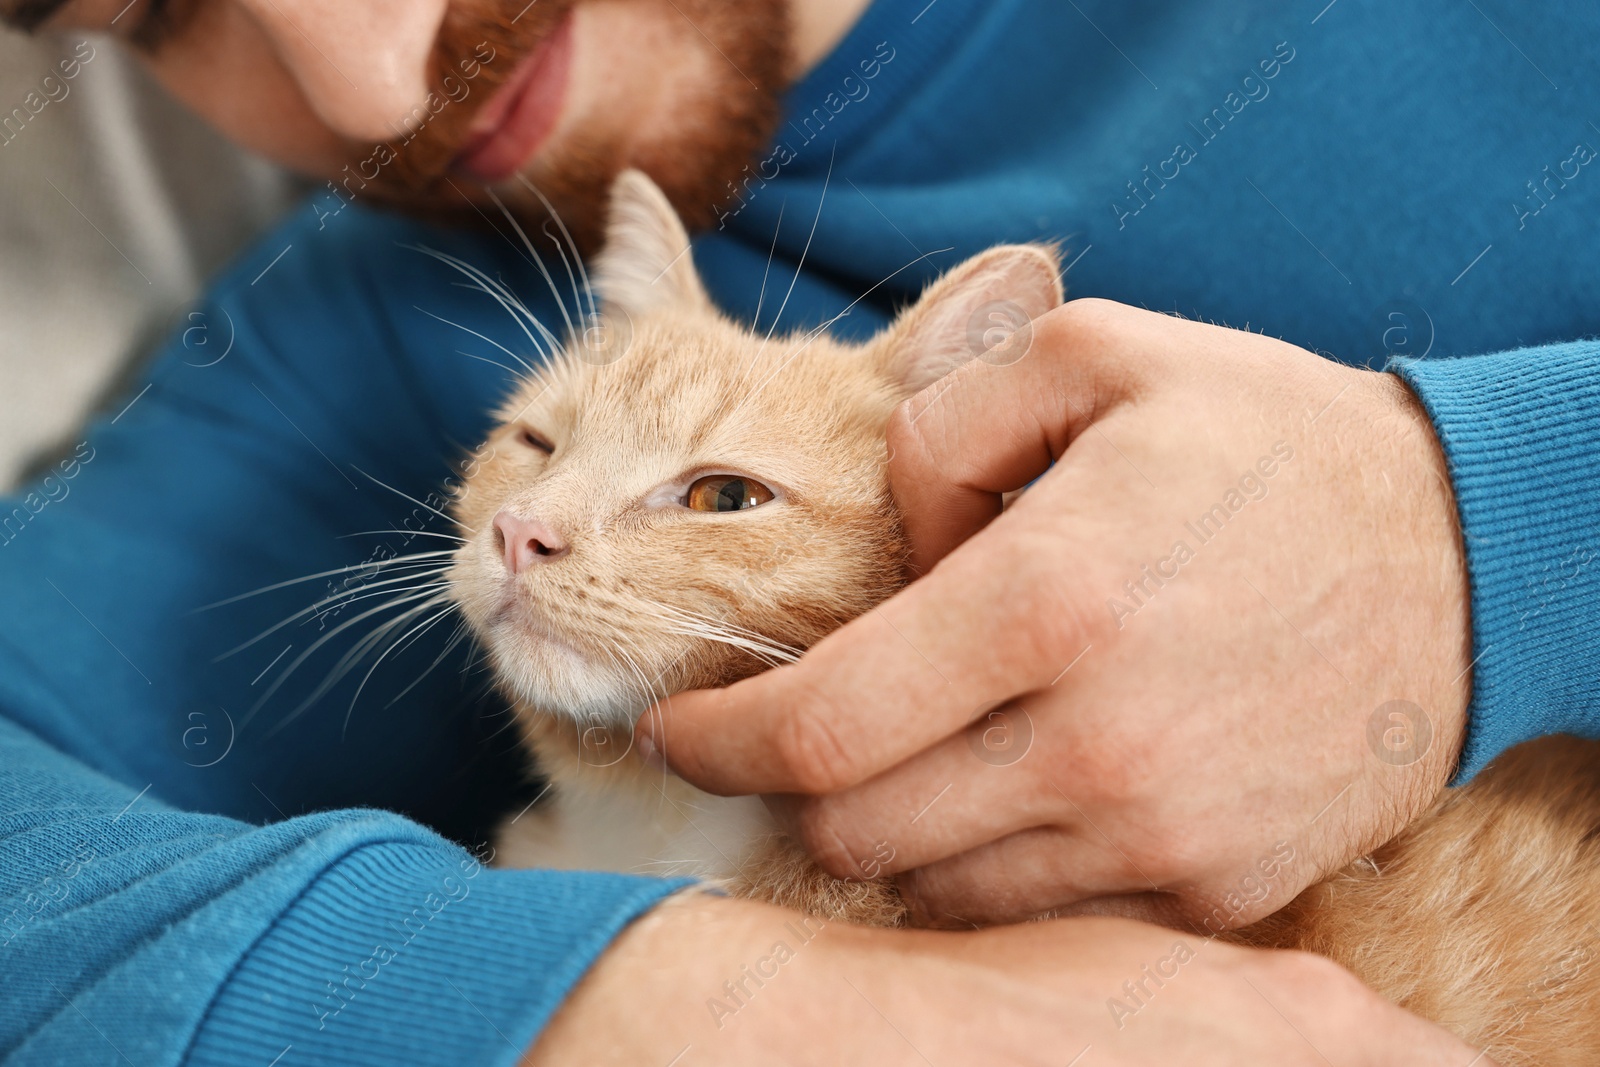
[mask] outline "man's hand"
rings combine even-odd
[[[1271,338],[1083,299],[1035,321],[1028,353],[969,363],[909,402],[890,425],[890,476],[922,579],[818,644],[801,661],[718,691],[676,695],[638,728],[679,774],[710,792],[788,794],[773,801],[823,867],[841,878],[896,875],[920,922],[949,925],[1014,920],[1062,909],[1130,914],[1213,931],[1249,923],[1398,831],[1438,794],[1461,747],[1470,678],[1467,580],[1447,468],[1424,412],[1397,378],[1338,365]],[[1001,494],[1039,480],[1001,514]]]
[[[706,1067],[760,1063],[795,1065],[1037,1064],[1118,1067],[1223,1067],[1259,1063],[1296,1067],[1459,1067],[1472,1062],[1493,1067],[1454,1037],[1392,1006],[1326,959],[1295,953],[1249,950],[1124,920],[1092,918],[964,933],[874,930],[831,924],[754,902],[692,895],[673,899],[626,930],[569,998],[523,1063],[531,1067],[606,1064]]]

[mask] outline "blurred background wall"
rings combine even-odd
[[[273,167],[243,155],[165,99],[139,66],[104,39],[78,36],[28,38],[0,29],[0,492],[15,486],[34,467],[74,443],[77,426],[98,408],[112,404],[124,379],[160,337],[183,322],[183,311],[205,280],[285,209],[294,190],[289,179]]]

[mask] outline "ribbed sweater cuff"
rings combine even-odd
[[[1525,740],[1557,732],[1600,737],[1600,459],[1600,342],[1586,341],[1463,358],[1399,361],[1392,367],[1424,402],[1447,456],[1460,514],[1470,577],[1474,666],[1470,721],[1457,781],[1467,780],[1501,752]]]
[[[685,883],[614,875],[484,868],[467,852],[443,844],[389,843],[365,846],[323,872],[245,957],[207,1014],[187,1062],[198,1065],[393,1067],[406,1064],[513,1065],[523,1056],[565,996],[625,925]]]

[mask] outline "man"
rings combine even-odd
[[[1584,591],[1594,514],[1596,354],[1583,290],[1596,253],[1574,224],[1589,203],[1583,92],[1596,38],[1546,12],[1385,11],[1350,0],[1322,11],[1175,3],[1147,20],[1108,6],[650,2],[511,5],[107,4],[12,3],[23,23],[123,32],[175,93],[241,141],[326,180],[304,217],[237,267],[209,306],[245,347],[205,375],[174,351],[78,461],[79,489],[7,544],[13,766],[39,763],[53,804],[39,840],[91,849],[68,882],[52,854],[8,869],[51,892],[11,945],[65,963],[11,1012],[18,1047],[100,1049],[70,1009],[158,1056],[388,1058],[447,1047],[521,1052],[565,996],[540,1059],[894,1058],[1069,1059],[1087,1045],[1114,1062],[1346,1055],[1354,1062],[1450,1062],[1462,1049],[1312,967],[1202,946],[1208,979],[1162,987],[1135,1019],[1106,1018],[1106,999],[1172,936],[1099,920],[958,935],[830,931],[795,951],[791,986],[744,977],[788,927],[754,905],[682,897],[624,933],[574,995],[565,995],[611,934],[673,887],[481,869],[398,817],[323,813],[255,829],[140,801],[140,777],[165,804],[253,819],[360,803],[401,808],[464,838],[483,823],[463,797],[480,747],[436,680],[344,739],[325,715],[235,730],[233,714],[273,655],[197,668],[299,607],[177,622],[183,611],[252,587],[361,561],[332,539],[397,518],[372,480],[426,495],[453,443],[472,439],[496,382],[443,356],[466,335],[414,312],[481,327],[484,313],[393,246],[426,242],[522,279],[529,269],[509,243],[421,229],[364,212],[364,199],[493,222],[499,201],[534,222],[543,192],[590,245],[605,177],[627,163],[648,168],[707,234],[695,253],[723,307],[755,318],[769,252],[787,289],[779,321],[867,331],[945,263],[1003,238],[1067,241],[1073,290],[1123,302],[1078,302],[1039,322],[1021,361],[972,363],[903,412],[892,434],[892,476],[925,580],[789,668],[716,694],[677,698],[640,735],[699,785],[776,793],[806,842],[836,874],[894,873],[930,925],[1019,919],[1051,909],[1117,912],[1210,929],[1247,923],[1382,839],[1430,802],[1459,760],[1468,775],[1515,741],[1555,730],[1594,731],[1596,617]],[[1400,381],[1316,358],[1492,352],[1525,342],[1544,348],[1405,366]],[[194,716],[236,744],[215,763],[154,750]],[[1281,843],[1299,856],[1263,894],[1238,902],[1235,885]],[[1286,337],[1293,345],[1123,307],[1140,302]],[[985,1033],[968,1006],[1003,1005],[1016,1024]],[[1001,519],[998,497],[1044,472],[1055,466]],[[1397,159],[1455,161],[1399,181]],[[104,935],[91,948],[68,925],[80,913]]]

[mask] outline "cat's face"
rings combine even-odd
[[[528,705],[610,725],[630,722],[653,695],[733,680],[785,655],[780,646],[799,650],[893,592],[902,579],[901,546],[884,480],[884,426],[898,395],[861,368],[862,354],[819,338],[764,388],[761,380],[804,342],[774,342],[758,362],[750,358],[759,343],[726,321],[705,313],[639,319],[627,357],[600,367],[570,356],[516,390],[458,503],[457,517],[471,529],[451,571],[457,597],[505,685]],[[716,639],[713,633],[747,645],[745,650]]]
[[[1034,246],[995,250],[957,269],[871,344],[851,347],[811,333],[766,341],[717,313],[699,285],[681,226],[656,188],[632,172],[617,182],[608,247],[597,263],[596,286],[606,305],[606,325],[571,338],[561,356],[523,382],[501,411],[501,424],[482,449],[454,508],[467,538],[450,571],[452,594],[488,654],[502,686],[526,710],[566,716],[586,725],[625,726],[662,694],[732,681],[789,658],[893,593],[904,580],[904,548],[887,485],[885,427],[897,404],[957,363],[981,353],[969,340],[969,319],[1000,300],[1039,314],[1061,300],[1055,255]]]

